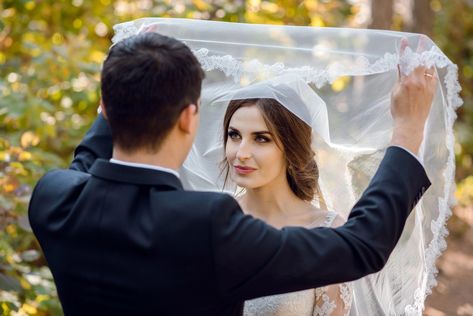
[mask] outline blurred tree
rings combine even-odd
[[[457,180],[462,180],[473,173],[473,93],[473,3],[470,1],[456,0],[432,0],[431,6],[436,16],[434,27],[434,38],[443,51],[458,65],[459,73],[459,78],[462,89],[461,95],[465,104],[458,110],[458,120],[456,124],[456,130],[457,144],[456,148],[457,162]]]
[[[411,32],[420,33],[424,34],[430,37],[434,36],[433,35],[435,18],[434,13],[431,7],[431,0],[415,0],[413,4],[413,13],[412,24],[408,28]]]
[[[392,28],[394,12],[394,0],[371,0],[371,22],[368,28],[377,29],[388,29],[388,30]]]
[[[457,180],[461,180],[473,173],[473,80],[473,2],[461,0],[420,0],[402,1],[387,0],[377,1],[371,0],[372,17],[371,28],[395,28],[425,34],[432,38],[447,56],[458,65],[459,73],[459,80],[462,87],[461,96],[465,104],[458,110],[458,118],[455,128],[457,140],[456,150],[457,160]],[[393,16],[392,9],[392,3],[399,4],[402,3],[410,12],[404,16]],[[398,17],[402,21],[395,21]]]

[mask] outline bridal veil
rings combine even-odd
[[[274,98],[313,128],[313,145],[320,173],[320,187],[328,208],[347,218],[352,207],[368,184],[389,144],[392,132],[392,118],[390,112],[390,97],[392,89],[398,79],[398,63],[403,72],[408,73],[418,65],[434,66],[439,80],[430,115],[425,128],[425,136],[419,155],[432,184],[410,216],[399,242],[383,270],[354,282],[354,297],[351,315],[421,315],[426,297],[436,283],[435,261],[445,247],[446,221],[450,214],[454,185],[454,145],[453,124],[456,117],[455,110],[461,105],[456,67],[429,38],[419,34],[377,30],[260,25],[177,19],[147,18],[115,25],[114,43],[135,34],[151,31],[174,37],[188,45],[197,57],[206,73],[201,100],[201,122],[195,143],[181,171],[182,180],[187,188],[199,190],[223,190],[223,179],[219,167],[223,157],[222,122],[226,107],[231,99],[254,98]],[[410,44],[401,57],[399,53],[400,40],[405,37]],[[228,185],[225,190],[234,193],[234,187]]]

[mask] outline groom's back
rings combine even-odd
[[[149,169],[127,167],[100,160],[91,168],[91,174],[70,170],[57,170],[46,175],[37,185],[30,206],[30,221],[39,240],[54,276],[62,304],[66,315],[117,315],[121,314],[134,315],[177,315],[190,313],[198,315],[231,315],[240,309],[234,304],[225,306],[220,300],[215,278],[210,227],[213,210],[230,197],[216,193],[188,192],[183,190],[178,179],[170,174]]]
[[[355,279],[380,270],[397,242],[411,207],[430,183],[417,160],[402,149],[394,147],[389,149],[368,189],[353,210],[347,224],[337,229],[321,228],[314,229],[290,228],[279,230],[244,215],[234,199],[225,194],[184,191],[177,177],[169,173],[148,168],[129,167],[98,158],[89,169],[89,157],[94,157],[93,152],[83,150],[81,146],[72,167],[78,170],[85,168],[87,172],[68,170],[53,171],[40,180],[33,193],[29,211],[31,226],[42,247],[54,277],[66,316],[73,315],[241,315],[243,300],[264,296],[323,286]],[[397,169],[392,167],[393,162],[405,166],[406,172],[397,177]]]

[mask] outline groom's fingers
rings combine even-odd
[[[143,30],[144,33],[149,32],[155,32],[157,30],[158,26],[156,23],[155,24],[151,24],[145,27]]]
[[[400,45],[400,50],[399,55],[400,59],[401,59],[405,52],[405,51],[409,44],[407,38],[403,37],[401,40]],[[401,68],[401,66],[402,65],[398,64],[398,77],[399,81],[402,81],[405,76]]]
[[[433,96],[434,94],[436,89],[437,81],[437,77],[436,70],[434,66],[433,66],[426,70],[426,74],[429,74],[425,76],[426,78],[427,87],[429,91]]]
[[[406,40],[408,39],[404,37],[401,39],[400,46],[400,54],[401,58],[403,56],[405,51],[409,44],[408,40]]]
[[[398,74],[398,82],[402,85],[406,87],[414,87],[426,89],[431,94],[435,93],[437,77],[436,76],[435,67],[428,68],[424,66],[419,66],[414,69],[410,74],[406,75],[402,68],[403,67],[402,62],[397,66]],[[425,37],[421,36],[419,39],[416,51],[420,55],[425,49],[427,41]],[[401,62],[404,54],[409,45],[407,38],[402,38],[400,44],[400,58]]]
[[[426,77],[427,72],[427,68],[424,66],[419,66],[415,68],[414,71],[413,70],[416,79],[423,81],[424,77]]]
[[[426,67],[422,66],[418,66],[407,76],[405,78],[403,82],[407,87],[415,89],[425,89],[427,84],[425,78],[426,71]]]
[[[425,50],[427,42],[427,38],[423,35],[422,34],[419,38],[418,44],[416,52],[419,54],[423,53]]]

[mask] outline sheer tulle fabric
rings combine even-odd
[[[429,38],[418,34],[374,30],[257,25],[177,19],[147,18],[116,25],[114,43],[140,32],[157,32],[180,39],[192,49],[206,72],[202,95],[201,122],[195,144],[181,171],[182,178],[187,188],[202,190],[223,190],[223,178],[219,166],[223,158],[222,133],[222,122],[226,107],[230,99],[252,97],[273,97],[313,128],[313,145],[320,172],[320,186],[329,209],[336,211],[345,218],[373,175],[389,143],[392,132],[392,118],[390,112],[390,92],[398,79],[397,64],[403,73],[408,73],[418,65],[434,66],[438,77],[438,87],[425,131],[425,137],[419,156],[426,169],[432,184],[409,218],[401,238],[383,271],[355,281],[351,315],[421,315],[426,297],[435,283],[435,260],[445,247],[446,221],[450,214],[454,178],[453,123],[456,117],[455,110],[461,105],[456,67]],[[403,56],[399,56],[399,45],[402,38],[407,38],[409,45]],[[224,190],[234,194],[235,189],[230,183]]]

